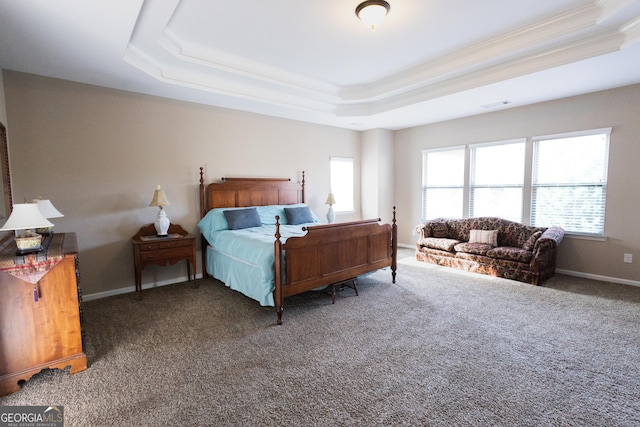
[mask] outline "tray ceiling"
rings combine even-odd
[[[291,1],[223,0],[20,0],[0,0],[0,68],[198,103],[360,130],[375,128],[397,129],[601,90],[640,82],[640,0],[517,0],[455,0],[442,1],[389,0],[392,10],[377,30],[367,29],[354,15],[358,0]]]

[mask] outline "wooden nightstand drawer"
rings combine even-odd
[[[140,251],[155,251],[161,249],[173,248],[178,247],[191,247],[193,243],[191,239],[173,239],[175,240],[161,241],[163,242],[145,243],[140,245]]]
[[[192,255],[192,251],[191,247],[177,247],[179,248],[160,249],[146,253],[141,254],[142,260],[148,262],[153,261],[157,262],[166,261],[174,261],[183,259]]]

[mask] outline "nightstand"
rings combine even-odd
[[[141,296],[142,284],[142,271],[148,263],[163,266],[174,264],[185,259],[187,265],[188,280],[191,280],[192,270],[194,283],[196,278],[196,249],[195,236],[188,234],[179,224],[171,224],[168,231],[168,235],[160,237],[156,235],[156,231],[153,223],[149,225],[142,227],[132,239],[134,255],[135,269],[136,291],[139,297]]]

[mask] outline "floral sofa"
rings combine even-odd
[[[544,228],[531,226],[495,217],[460,219],[439,219],[431,220],[417,226],[416,230],[419,236],[417,243],[416,256],[417,260],[479,273],[511,279],[535,285],[539,285],[554,274],[555,270],[556,249],[564,235],[564,230],[559,227]]]

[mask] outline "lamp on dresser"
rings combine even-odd
[[[154,225],[158,236],[166,236],[170,225],[170,221],[166,215],[163,207],[170,205],[170,204],[165,194],[160,185],[159,184],[154,192],[153,198],[149,206],[158,206],[159,210],[156,218],[154,222]]]
[[[40,211],[44,217],[48,219],[54,218],[65,217],[62,213],[58,211],[49,199],[44,199],[43,200],[41,196],[39,199],[34,199],[33,202],[36,203]],[[40,228],[36,229],[36,232],[41,233],[52,233],[52,227],[47,228]]]
[[[32,231],[33,229],[48,228],[53,227],[54,224],[47,220],[40,211],[36,203],[25,203],[23,204],[14,204],[12,212],[9,218],[0,230],[1,231],[14,231],[25,230],[22,234],[15,236],[15,241],[18,251],[22,253],[29,252],[37,252],[42,250],[42,236]]]

